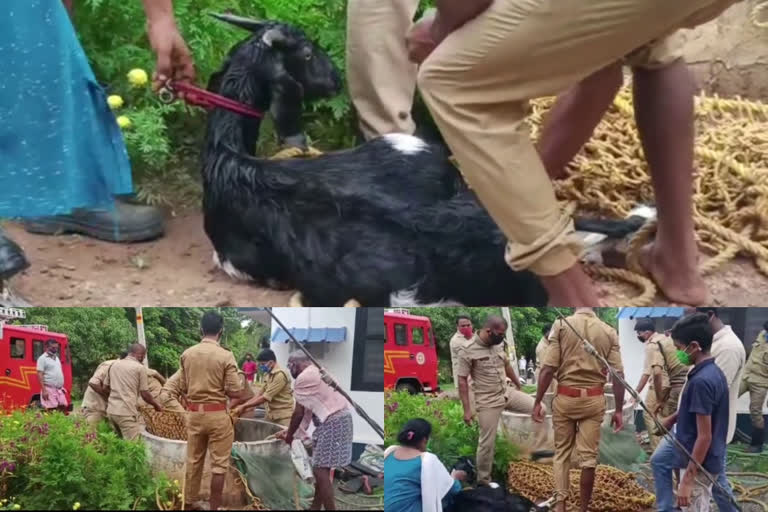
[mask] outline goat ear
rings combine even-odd
[[[256,32],[265,26],[263,21],[251,19],[230,14],[208,13],[213,17],[221,21],[223,21],[252,32]]]
[[[262,39],[265,44],[270,47],[281,46],[289,46],[293,39],[288,36],[279,28],[272,28],[264,32]]]

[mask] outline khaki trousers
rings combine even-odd
[[[115,415],[109,414],[108,418],[113,427],[122,438],[126,440],[133,440],[139,437],[144,427],[138,416],[131,416]]]
[[[555,497],[558,502],[566,501],[569,493],[569,471],[571,467],[571,459],[575,448],[578,461],[577,466],[581,468],[593,468],[597,465],[600,431],[606,409],[605,396],[575,398],[562,395],[557,395],[554,399],[552,416],[554,432],[555,454],[553,465],[553,470],[556,492]]]
[[[763,409],[768,393],[768,386],[750,382],[745,383],[742,381],[742,387],[746,386],[746,390],[749,391],[750,401],[750,416],[752,425],[754,428],[761,429],[765,428]]]
[[[666,398],[660,412],[656,417],[660,419],[671,415],[677,410],[679,398],[683,388],[684,382],[672,384],[668,390],[664,390]],[[656,429],[654,420],[647,412],[643,411],[643,417],[649,437],[649,442],[652,453],[656,449],[663,436],[654,435]],[[645,403],[649,410],[654,411],[658,406],[656,394],[651,386],[646,399]]]
[[[187,445],[186,487],[187,497],[185,498],[188,503],[194,503],[200,499],[200,490],[206,454],[209,453],[212,474],[225,474],[228,470],[234,436],[234,427],[227,411],[206,412],[190,411],[187,416],[187,432],[188,436]]]
[[[409,61],[405,45],[405,38],[412,25],[412,21],[419,4],[419,0],[349,0],[347,10],[347,37],[346,50],[348,87],[352,102],[357,112],[361,131],[366,139],[390,133],[414,134],[415,126],[411,114],[416,86],[417,66]]]
[[[507,392],[507,402],[505,406],[489,408],[477,404],[477,418],[479,426],[479,436],[476,460],[478,485],[490,483],[495,451],[495,443],[502,411],[507,411],[531,415],[535,401],[533,397],[513,388]],[[533,445],[531,447],[531,452],[547,450],[547,431],[546,422],[543,423],[536,423]]]
[[[529,99],[562,92],[591,74],[657,39],[661,39],[678,29],[696,25],[714,18],[735,1],[699,0],[572,0],[564,3],[551,0],[495,0],[487,10],[449,35],[421,65],[418,75],[419,89],[440,131],[460,165],[465,179],[509,240],[505,257],[509,265],[516,270],[528,269],[540,275],[549,276],[560,274],[578,262],[583,249],[575,234],[572,220],[558,206],[552,185],[532,142],[524,120],[529,112]]]
[[[81,412],[86,421],[89,426],[95,429],[101,421],[107,418],[106,411],[91,410],[86,408],[82,408]]]

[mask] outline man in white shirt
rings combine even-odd
[[[59,410],[62,412],[66,412],[68,405],[61,362],[58,353],[59,345],[54,339],[50,339],[45,342],[45,352],[37,359],[37,374],[41,389],[41,406],[48,411]]]
[[[746,353],[743,343],[733,331],[731,326],[724,324],[718,315],[718,309],[713,307],[702,307],[695,310],[707,314],[714,335],[710,353],[715,360],[715,364],[721,369],[727,380],[729,392],[729,425],[726,443],[730,443],[733,439],[736,428],[736,403],[738,399],[738,393],[746,364]],[[723,493],[718,487],[713,487],[713,497],[719,510],[732,510],[731,496]],[[718,483],[732,495],[732,491],[724,472],[718,476]]]

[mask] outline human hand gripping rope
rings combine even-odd
[[[557,308],[554,308],[558,316],[573,332],[582,341],[585,351],[597,358],[612,376],[620,382],[634,399],[653,420],[658,431],[681,451],[685,454],[686,458],[695,465],[700,473],[705,476],[707,480],[725,494],[729,494],[731,502],[735,509],[741,512],[741,508],[732,493],[728,493],[717,481],[699,462],[694,459],[692,455],[660,421],[653,415],[639,395],[608,362],[602,355],[598,353],[592,344],[587,340],[574,328]],[[618,403],[616,407],[622,407]]]

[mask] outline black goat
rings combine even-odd
[[[214,261],[231,276],[275,288],[300,290],[306,305],[339,306],[354,298],[363,306],[453,303],[477,305],[546,305],[547,293],[533,273],[512,271],[503,260],[506,239],[449,162],[446,148],[407,135],[391,134],[356,147],[311,159],[267,160],[253,157],[261,122],[219,109],[209,115],[203,166],[205,230],[215,249]],[[252,35],[232,48],[222,67],[210,80],[208,89],[272,114],[279,138],[286,144],[305,145],[301,119],[303,103],[336,95],[341,87],[340,75],[327,54],[310,41],[301,30],[284,23],[255,21],[228,15],[217,17],[251,31]],[[603,234],[617,235],[636,229],[622,221],[590,221],[601,225]]]

